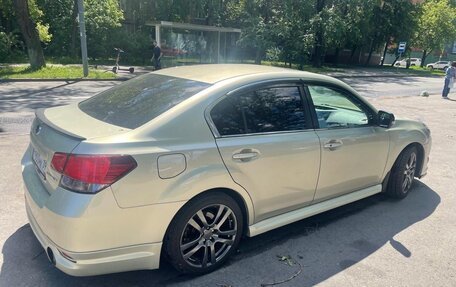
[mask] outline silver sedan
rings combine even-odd
[[[162,256],[179,271],[189,273],[205,273],[220,267],[236,249],[242,236],[253,236],[380,192],[396,198],[404,198],[412,189],[414,178],[425,176],[431,145],[430,131],[423,123],[397,119],[390,113],[376,110],[346,84],[330,77],[299,71],[255,65],[202,65],[166,69],[134,78],[77,104],[38,110],[30,132],[30,145],[22,160],[27,215],[33,230],[52,263],[63,272],[77,276],[95,275],[132,270],[158,268]]]

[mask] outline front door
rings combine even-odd
[[[329,86],[308,85],[308,91],[311,97],[318,127],[316,131],[321,143],[321,168],[315,198],[315,202],[321,201],[381,183],[387,159],[389,146],[389,138],[387,130],[374,124],[375,112],[351,93],[342,89]]]

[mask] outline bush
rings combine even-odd
[[[104,55],[100,53],[100,49],[98,52],[98,57],[105,58],[114,58],[118,55],[114,48],[120,48],[126,52],[121,54],[121,59],[120,64],[130,64],[143,65],[148,63],[152,55],[151,44],[147,33],[138,32],[134,33],[130,33],[123,29],[119,29],[110,35],[111,36],[107,39],[107,43],[104,48]]]
[[[22,41],[20,41],[18,35],[12,32],[7,33],[0,30],[0,62],[10,62],[24,59],[25,56],[24,51],[24,47]]]

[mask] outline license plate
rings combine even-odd
[[[41,157],[41,156],[34,148],[32,154],[32,159],[38,172],[43,179],[46,179],[46,173],[47,161]]]

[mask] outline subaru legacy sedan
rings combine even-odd
[[[22,160],[26,207],[30,225],[52,264],[67,274],[84,276],[143,269],[156,269],[164,258],[180,272],[198,274],[209,272],[219,267],[235,252],[242,237],[252,237],[282,226],[381,192],[398,199],[404,198],[411,191],[415,177],[425,176],[431,145],[430,131],[423,123],[395,118],[393,114],[377,110],[346,84],[333,78],[306,72],[264,66],[234,65],[206,65],[169,68],[137,77],[76,104],[38,110],[30,132],[30,144]]]

